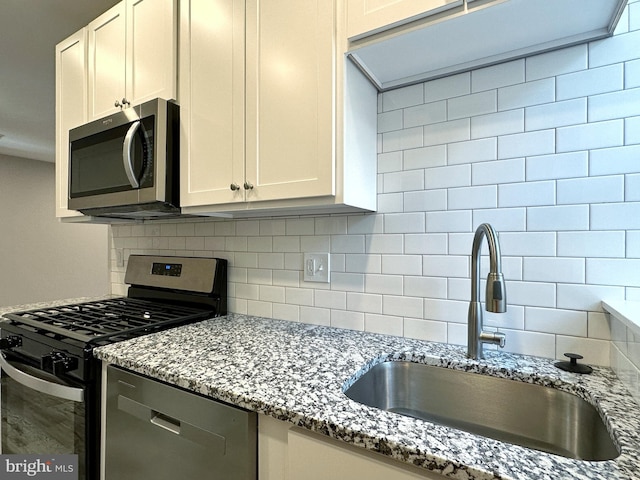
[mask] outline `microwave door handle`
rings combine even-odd
[[[47,381],[33,376],[21,371],[9,363],[4,356],[0,353],[0,367],[9,377],[28,388],[56,397],[77,402],[84,402],[84,391],[80,388],[71,387]]]
[[[131,125],[125,137],[123,145],[123,166],[128,179],[132,187],[136,189],[140,187],[139,182],[135,175],[133,168],[132,152],[133,142],[133,138],[140,126],[140,121],[134,121]]]

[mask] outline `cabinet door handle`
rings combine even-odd
[[[247,190],[252,190],[254,188],[253,184],[250,183],[245,181],[244,184],[244,189]]]
[[[236,191],[240,189],[240,187],[239,185],[235,183],[231,183],[230,187],[231,191]]]
[[[123,106],[120,102],[119,100],[115,100],[114,105],[116,107],[121,107]]]
[[[129,106],[130,106],[130,102],[124,97],[123,96],[122,103],[122,107],[125,108]]]

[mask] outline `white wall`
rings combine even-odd
[[[461,344],[466,344],[466,318],[470,287],[469,256],[474,229],[482,222],[490,222],[500,233],[509,304],[506,315],[486,314],[486,324],[506,332],[508,351],[554,358],[571,351],[583,354],[588,363],[609,365],[610,325],[600,306],[600,299],[640,299],[640,2],[630,2],[614,37],[384,93],[379,98],[378,214],[225,221],[209,220],[113,227],[114,247],[125,252],[221,256],[230,260],[230,307],[232,311]],[[304,283],[301,276],[303,252],[332,252],[331,285]],[[123,293],[123,267],[112,265],[112,290]]]
[[[0,263],[2,270],[0,277],[0,306],[6,306],[82,296],[104,295],[109,292],[108,269],[108,227],[101,225],[81,225],[61,224],[55,217],[54,207],[55,203],[54,190],[55,181],[54,164],[15,157],[0,156]]]

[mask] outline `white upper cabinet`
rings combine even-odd
[[[56,99],[56,216],[61,218],[66,217],[81,216],[79,212],[68,210],[68,160],[69,149],[68,134],[70,129],[80,125],[86,121],[87,109],[86,42],[86,28],[68,38],[56,46],[56,83],[55,87]]]
[[[181,142],[181,205],[185,213],[246,216],[287,212],[343,208],[375,210],[376,194],[376,90],[343,55],[345,45],[336,38],[336,5],[333,0],[284,1],[280,0],[187,0],[181,6],[180,90],[182,131]],[[351,169],[358,171],[348,190],[344,188],[344,178]],[[345,100],[349,86],[356,91],[348,105]],[[353,134],[348,136],[345,115],[350,117]]]
[[[447,2],[424,1],[424,15],[410,11],[409,6],[415,2],[405,0],[347,0],[349,4],[349,25],[362,23],[362,29],[354,28],[348,51],[352,58],[381,90],[444,76],[550,50],[606,37],[612,33],[628,0],[493,0],[479,1],[465,0],[462,5],[449,5],[450,9],[433,16],[432,4]],[[383,7],[389,16],[385,26],[382,18],[378,23],[364,24],[368,14],[360,8],[362,3],[369,4],[372,11],[377,11],[375,6]],[[398,19],[410,21],[398,27]]]
[[[249,200],[271,200],[335,195],[335,188],[333,179],[334,163],[333,134],[333,120],[335,112],[333,80],[334,76],[334,0],[306,0],[302,1],[258,0],[247,2],[246,107],[246,181],[248,185],[247,196]]]
[[[123,0],[93,21],[87,27],[88,32],[89,120],[96,119],[117,111],[122,107],[133,105],[158,97],[170,100],[176,99],[177,71],[177,0]]]
[[[458,6],[463,5],[463,0],[346,0],[347,6],[347,34],[350,39],[355,39],[384,30]]]

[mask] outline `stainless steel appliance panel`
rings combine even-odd
[[[195,394],[109,365],[107,376],[105,468],[105,480],[137,480],[141,479],[172,480],[179,478],[183,480],[257,480],[257,418],[256,414],[200,396]]]

